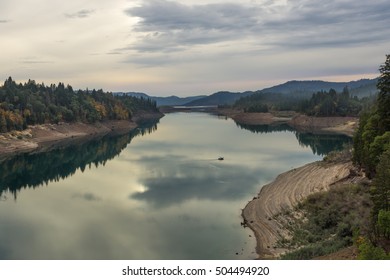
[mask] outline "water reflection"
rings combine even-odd
[[[145,191],[133,193],[130,198],[149,202],[156,207],[165,207],[184,202],[193,199],[207,199],[216,201],[221,200],[235,200],[248,197],[248,190],[252,190],[258,183],[259,170],[253,169],[245,165],[231,164],[226,164],[217,160],[196,160],[185,157],[146,157],[139,159],[139,163],[143,165],[150,172],[140,179],[140,183],[145,187]],[[236,186],[243,186],[239,188]]]
[[[132,194],[133,198],[149,201],[160,207],[168,204],[173,200],[178,201],[198,197],[228,198],[238,194],[233,191],[235,185],[248,185],[252,186],[257,183],[253,171],[242,165],[228,165],[212,160],[198,161],[182,156],[178,158],[174,156],[170,157],[163,157],[146,157],[139,159],[139,163],[145,165],[148,170],[154,170],[154,174],[142,178],[141,182],[147,189],[143,192]],[[0,197],[4,198],[2,193],[9,191],[16,198],[18,191],[23,188],[33,188],[54,181],[62,180],[72,175],[79,169],[83,172],[87,167],[104,165],[122,152],[135,136],[148,134],[156,130],[158,121],[146,123],[141,127],[134,130],[128,134],[117,136],[108,136],[83,142],[65,147],[60,147],[45,153],[22,154],[0,162]],[[345,144],[351,144],[351,138],[341,135],[317,135],[309,133],[300,133],[285,124],[279,125],[245,125],[236,123],[241,128],[256,133],[293,132],[301,146],[310,147],[314,154],[325,155],[334,150],[341,150]],[[178,149],[180,144],[176,143],[174,148],[171,143],[165,142],[157,144],[149,141],[146,145],[166,150]],[[169,194],[173,190],[177,195],[174,200]],[[210,172],[211,167],[215,172]]]
[[[241,124],[236,122],[237,126],[243,129],[248,130],[254,133],[258,133],[263,134],[263,133],[284,132],[293,132],[295,135],[300,145],[304,147],[310,147],[314,154],[322,156],[326,155],[332,151],[342,150],[346,145],[352,144],[352,139],[346,135],[328,134],[321,134],[305,133],[299,132],[292,128],[288,124],[266,125],[253,125]]]
[[[254,259],[255,241],[251,232],[241,227],[240,209],[258,193],[260,187],[273,179],[281,172],[321,158],[311,152],[309,148],[298,145],[295,135],[289,131],[282,131],[260,135],[239,129],[231,119],[224,121],[208,114],[193,113],[189,114],[170,114],[162,119],[156,132],[149,134],[156,126],[136,131],[128,135],[108,137],[42,154],[23,155],[0,164],[0,192],[6,195],[8,190],[19,197],[17,201],[8,200],[0,202],[0,259]],[[31,189],[46,182],[49,187]],[[224,156],[224,161],[215,160],[220,156]],[[148,134],[144,137],[133,137]]]
[[[75,143],[65,147],[58,147],[47,152],[43,153],[20,154],[10,159],[0,162],[0,197],[4,198],[4,193],[8,191],[16,198],[18,191],[24,188],[34,188],[50,182],[62,180],[74,174],[79,169],[83,172],[87,167],[104,165],[110,160],[121,153],[132,140],[135,136],[147,134],[157,130],[158,121],[154,121],[145,123],[140,127],[124,135],[108,135],[104,137],[92,139],[84,139],[76,145]]]

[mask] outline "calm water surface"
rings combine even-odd
[[[237,125],[232,120],[201,113],[176,113],[165,116],[159,123],[146,126],[127,135],[102,138],[42,154],[22,155],[0,162],[0,259],[248,259],[255,258],[255,240],[250,230],[241,228],[241,208],[258,193],[261,186],[269,182],[279,173],[315,160],[321,159],[323,155],[349,141],[346,137],[299,134],[286,127],[252,126]],[[221,156],[225,157],[224,162],[216,159]]]

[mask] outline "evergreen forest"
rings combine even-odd
[[[370,192],[373,204],[372,213],[372,231],[367,240],[361,241],[361,250],[363,254],[363,258],[372,258],[377,259],[386,258],[386,251],[389,247],[390,239],[390,55],[387,55],[385,63],[380,66],[379,70],[381,74],[377,86],[379,91],[376,103],[370,109],[363,112],[360,118],[359,127],[354,138],[354,162],[361,167],[372,181]],[[387,255],[388,259],[390,255]]]
[[[25,129],[29,125],[43,124],[47,123],[72,122],[94,123],[99,121],[112,120],[130,120],[135,113],[142,111],[153,112],[157,112],[156,102],[146,98],[138,98],[130,96],[115,96],[111,93],[100,90],[79,90],[75,91],[71,86],[60,82],[58,85],[52,84],[49,86],[37,83],[33,79],[27,82],[17,84],[10,76],[0,88],[0,132]]]
[[[328,91],[319,91],[315,93],[309,98],[300,95],[266,92],[258,92],[238,100],[233,106],[234,108],[248,112],[259,112],[263,113],[273,111],[296,111],[311,116],[321,117],[344,116],[358,116],[363,109],[372,104],[375,97],[365,97],[359,98],[356,96],[352,96],[348,87],[344,87],[343,92],[337,92],[333,88]]]

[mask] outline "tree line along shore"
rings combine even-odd
[[[131,120],[137,115],[141,115],[144,113],[159,113],[156,102],[146,98],[138,98],[124,95],[120,96],[115,96],[111,93],[93,89],[79,90],[75,91],[70,85],[65,86],[63,83],[47,85],[36,83],[33,79],[27,82],[18,84],[9,77],[0,88],[0,132],[7,132],[15,130],[22,130],[32,125],[45,124],[57,124],[62,122],[71,123],[79,122],[90,124],[112,120]]]
[[[0,88],[0,153],[2,157],[16,153],[34,151],[54,144],[58,142],[70,141],[82,137],[91,137],[98,135],[128,131],[137,127],[139,123],[151,119],[160,119],[163,115],[158,109],[155,102],[146,98],[138,98],[130,96],[115,96],[111,93],[100,90],[75,90],[69,85],[65,86],[63,83],[47,86],[31,80],[23,84],[18,84],[9,77]]]

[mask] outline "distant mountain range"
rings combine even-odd
[[[260,92],[269,93],[273,93],[294,94],[300,96],[307,97],[311,97],[312,94],[321,91],[329,91],[330,89],[334,89],[338,92],[340,92],[347,86],[351,94],[359,97],[368,96],[377,92],[376,86],[378,79],[362,79],[357,81],[343,82],[329,82],[317,80],[311,81],[289,81],[283,84],[278,85],[260,90]]]
[[[125,93],[121,92],[113,93],[116,95],[128,95],[140,98],[150,98],[156,101],[157,106],[201,106],[224,105],[232,105],[239,99],[255,93],[275,93],[290,94],[304,98],[310,98],[312,94],[321,91],[328,91],[332,88],[339,92],[340,92],[347,86],[352,96],[358,96],[359,98],[376,94],[377,90],[376,86],[378,79],[362,79],[357,81],[343,82],[329,82],[317,80],[311,81],[299,81],[293,80],[282,84],[256,91],[238,92],[233,92],[225,91],[217,92],[208,96],[204,95],[185,97],[179,97],[175,96],[163,97],[150,96],[144,93],[134,92],[129,92]]]
[[[157,106],[181,106],[196,100],[206,97],[206,95],[193,96],[189,97],[184,97],[172,96],[164,97],[150,96],[144,93],[134,92],[127,92],[125,93],[121,92],[117,92],[113,94],[116,95],[125,95],[132,96],[140,98],[149,98],[157,102]]]
[[[197,99],[186,104],[184,105],[189,106],[201,106],[222,105],[230,105],[234,104],[237,100],[243,97],[253,94],[253,92],[236,93],[232,92],[225,91],[221,91],[205,97]]]

